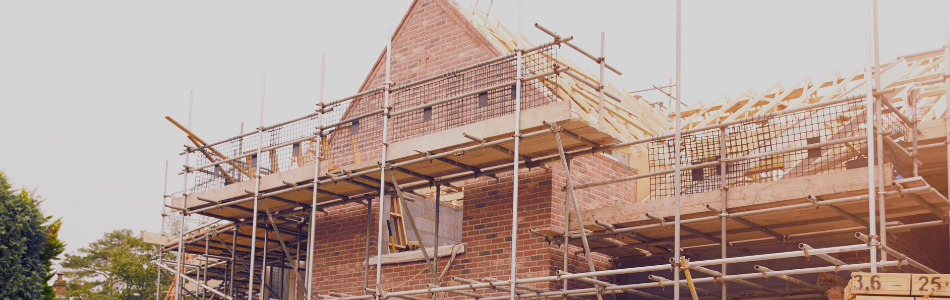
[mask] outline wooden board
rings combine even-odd
[[[141,231],[141,239],[144,243],[164,246],[171,245],[174,243],[177,243],[177,239],[171,239],[164,235],[158,233],[154,233],[146,231]]]
[[[781,206],[786,204],[807,202],[805,197],[809,195],[836,195],[837,197],[857,195],[859,190],[867,188],[867,168],[862,168],[757,184],[732,188],[727,193],[727,204],[730,213]],[[649,224],[655,221],[645,216],[645,212],[662,217],[670,217],[674,215],[674,199],[668,198],[584,211],[584,223],[586,228],[597,231],[605,229],[593,223],[597,220],[618,226],[627,227]],[[708,204],[717,207],[721,206],[720,191],[685,195],[681,197],[681,214],[684,219],[714,215],[715,214],[704,206]],[[571,229],[577,229],[575,224]]]
[[[661,251],[656,247],[673,243],[673,199],[665,199],[589,210],[584,213],[586,229],[595,231],[588,240],[593,251],[619,257],[644,255],[633,246],[652,251]],[[729,189],[727,194],[729,212],[733,213],[796,204],[808,204],[806,197],[811,194],[822,201],[867,194],[867,169],[865,168],[802,177]],[[805,208],[745,216],[745,220],[767,228],[782,235],[794,236],[839,229],[852,228],[851,235],[855,231],[865,231],[863,227],[826,206],[818,208],[809,205]],[[715,215],[705,205],[720,206],[720,191],[682,196],[682,212],[683,220]],[[712,236],[718,240],[712,241],[684,231],[681,240],[681,247],[703,249],[717,245],[722,223],[717,219],[683,225]],[[906,216],[931,213],[911,198],[894,194],[885,198],[887,217],[891,219]],[[636,235],[654,240],[648,244],[642,243],[642,238],[612,235],[593,221],[598,220],[612,224],[619,228],[659,223],[644,214],[650,213],[667,219],[667,228],[656,228],[637,231]],[[777,241],[771,236],[731,219],[727,219],[730,241],[744,243],[750,241]],[[867,223],[868,212],[866,200],[833,205],[839,209]],[[916,195],[941,210],[950,210],[950,202],[932,188]],[[896,180],[906,188],[927,186],[926,181],[919,177]],[[809,236],[809,240],[830,238],[832,234]],[[553,229],[544,233],[556,237],[561,236],[560,230]],[[614,241],[603,239],[608,237],[631,246],[621,247]],[[854,237],[837,231],[837,239]],[[580,239],[573,239],[572,244],[581,245]],[[896,191],[895,186],[887,186],[887,191]]]
[[[387,157],[396,158],[392,161],[407,160],[421,156],[416,151],[425,151],[442,152],[446,149],[456,148],[460,145],[473,145],[478,144],[462,135],[464,133],[484,139],[512,133],[515,115],[510,114],[481,122],[478,122],[401,141],[391,144],[387,150]],[[542,121],[556,122],[570,119],[570,102],[560,102],[526,110],[521,113],[521,129],[525,130],[543,125]],[[512,124],[512,126],[504,126],[500,124]]]
[[[899,273],[873,273],[854,272],[848,286],[845,291],[845,299],[849,299],[851,295],[905,296],[927,296],[950,297],[950,275],[942,274],[921,274]]]

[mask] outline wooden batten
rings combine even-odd
[[[868,299],[881,300],[943,298],[950,297],[950,275],[944,274],[922,274],[900,273],[876,273],[854,272],[845,290],[844,299]]]

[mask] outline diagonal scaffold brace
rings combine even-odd
[[[427,265],[429,265],[433,278],[437,278],[438,275],[437,268],[434,263],[434,259],[430,259],[423,240],[414,222],[414,219],[408,207],[405,202],[406,200],[392,171],[392,168],[388,168],[388,172],[391,178],[393,187],[395,189],[397,197],[399,197],[399,204],[402,206],[403,212],[406,216],[405,219],[414,233],[419,243],[422,253]],[[433,255],[438,256],[438,246],[434,245],[433,249],[434,251]]]
[[[551,131],[554,135],[558,150],[559,155],[565,168],[566,188],[567,198],[570,202],[573,208],[579,226],[587,262],[591,272],[596,272],[593,262],[589,245],[585,229],[583,227],[583,220],[582,213],[577,204],[576,201],[571,175],[570,164],[565,155],[560,135],[562,128],[552,123],[544,122],[544,124],[549,126]],[[602,294],[597,293],[598,300],[603,300]],[[569,210],[566,206],[564,210]],[[565,220],[566,225],[568,220]]]

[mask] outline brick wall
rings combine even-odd
[[[450,278],[456,276],[471,279],[479,279],[486,276],[507,280],[510,270],[512,172],[498,173],[498,179],[480,178],[466,181],[463,203],[462,240],[467,246],[467,253],[458,255],[442,281],[444,285],[456,285]],[[561,231],[564,223],[564,168],[559,162],[529,170],[521,169],[519,176],[519,191],[518,274],[520,278],[554,275],[563,265],[562,248],[530,233],[529,229],[548,228]],[[366,223],[366,209],[364,205],[352,204],[329,211],[328,215],[318,218],[315,249],[315,290],[321,294],[332,291],[352,294],[361,294]],[[575,159],[572,163],[574,180],[578,184],[634,174],[632,169],[602,155]],[[382,287],[390,291],[418,289],[430,283],[432,278],[421,262],[383,265]],[[634,182],[577,191],[578,203],[583,209],[633,202]],[[589,268],[582,255],[575,255],[581,248],[572,246],[569,250],[569,272],[587,272]],[[613,263],[608,256],[594,254],[594,261],[598,270],[611,268]],[[372,218],[371,255],[375,255],[376,216]],[[536,284],[532,286],[548,289],[560,289],[560,282]],[[375,281],[375,267],[370,267],[370,286]],[[440,271],[446,266],[448,258],[441,258],[439,265]]]
[[[446,0],[416,0],[393,37],[391,81],[401,84],[421,79],[492,58],[502,54],[474,33]],[[444,285],[454,285],[451,276],[478,279],[487,276],[506,280],[510,271],[513,172],[497,174],[498,178],[478,178],[466,182],[462,208],[461,239],[467,246],[467,252],[457,256],[442,281]],[[529,170],[522,168],[519,178],[519,198],[517,271],[520,278],[553,275],[563,264],[562,248],[530,233],[529,229],[564,230],[565,172],[563,165],[559,162]],[[376,255],[377,217],[370,218],[371,235],[366,236],[367,207],[359,204],[349,204],[328,210],[328,214],[316,219],[314,286],[317,293],[339,292],[354,295],[363,294],[364,263],[367,238],[370,243],[371,255]],[[378,161],[380,141],[365,137],[379,137],[381,128],[378,118],[360,120],[358,134],[353,138],[338,138],[346,135],[335,132],[330,146],[333,166],[345,168],[356,163],[355,151],[362,163]],[[603,155],[596,155],[573,160],[573,181],[578,184],[632,175],[634,170]],[[383,265],[382,288],[391,291],[422,288],[433,280],[422,262]],[[578,203],[581,210],[635,202],[635,182],[623,183],[577,191]],[[353,102],[344,114],[351,117],[380,108],[382,104],[380,95],[372,95]],[[383,85],[385,57],[383,52],[360,91]],[[574,254],[581,248],[570,246],[568,272],[584,272],[589,270],[585,258]],[[607,256],[595,254],[593,258],[598,270],[610,268],[613,262]],[[405,99],[400,105],[415,105],[442,98],[425,96]],[[559,282],[535,284],[541,288],[552,289],[561,286]],[[374,267],[369,270],[370,287],[374,288],[375,272]],[[373,200],[372,215],[378,214],[378,201]],[[440,270],[448,264],[448,257],[439,260]],[[342,127],[342,131],[353,130],[349,127]]]
[[[397,84],[405,84],[493,58],[502,54],[478,39],[474,32],[467,30],[466,19],[460,19],[457,11],[446,0],[418,0],[413,3],[393,37],[392,42],[391,69],[391,81]],[[344,168],[354,164],[353,152],[358,152],[362,162],[378,162],[381,136],[381,116],[360,120],[359,136],[355,139],[345,138],[331,138],[331,149],[343,151],[332,151],[330,155],[333,165]],[[356,100],[347,108],[343,118],[354,117],[381,108],[383,104],[381,91],[380,94],[363,97]],[[385,79],[385,49],[361,87],[360,92],[383,86]],[[446,97],[446,95],[431,95],[431,97],[411,97],[399,100],[401,107],[416,105]],[[346,126],[333,133],[338,136],[350,130],[350,126]],[[397,120],[392,120],[389,125],[391,130]],[[391,105],[397,100],[391,98]]]

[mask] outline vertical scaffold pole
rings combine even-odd
[[[566,272],[570,272],[568,259],[570,228],[569,198],[565,194],[564,205],[564,229],[563,252],[563,270]],[[568,291],[568,279],[564,279],[562,286],[562,291]],[[567,300],[567,294],[562,297],[563,300]],[[565,185],[567,185],[568,181],[565,181]]]
[[[945,42],[944,46],[945,70],[944,77],[945,89],[950,88],[950,0],[946,0],[945,3],[945,19],[944,28]],[[950,105],[946,105],[945,114],[945,118],[946,128],[945,132],[947,144],[947,158],[950,159]],[[948,160],[947,165],[948,171],[950,171],[950,160]],[[950,97],[945,96],[947,103],[950,103]],[[950,176],[948,176],[948,184],[950,184]],[[947,195],[950,195],[949,191]]]
[[[522,35],[523,0],[519,0],[518,9],[517,55],[517,67],[515,91],[515,100],[514,147],[513,151],[514,163],[512,181],[513,192],[512,195],[512,218],[511,241],[510,280],[510,300],[516,299],[516,287],[518,227],[518,210],[520,154],[520,117],[522,90],[522,78],[523,58]]]
[[[209,252],[210,235],[206,235],[205,238],[204,264],[203,269],[203,283],[206,287],[208,284],[208,279],[207,275],[208,265],[208,250]],[[205,290],[204,286],[202,286],[202,299],[206,299],[206,295],[207,293]]]
[[[917,87],[911,89],[908,98],[909,102],[911,106],[912,134],[912,152],[913,176],[915,177],[919,176],[919,170],[918,133],[917,101],[918,96]]]
[[[258,145],[255,160],[255,191],[253,205],[251,248],[250,263],[248,285],[248,300],[252,299],[253,293],[254,270],[256,250],[256,243],[258,220],[258,203],[260,199],[260,171],[261,149],[264,140],[263,135],[263,124],[264,104],[265,94],[266,74],[262,82],[262,93],[260,109],[258,133]],[[265,240],[265,250],[266,248],[266,238]]]
[[[166,228],[165,220],[167,216],[167,212],[165,206],[167,203],[168,195],[167,191],[168,175],[168,166],[169,162],[166,159],[165,166],[165,172],[163,193],[162,218],[162,222],[161,233],[163,236],[166,235]],[[161,280],[163,271],[161,268],[157,268],[156,295],[156,300],[160,300],[161,290]],[[159,260],[164,259],[164,247],[160,247]]]
[[[295,257],[293,269],[294,271],[294,276],[299,282],[299,275],[300,270],[299,266],[300,262],[300,247],[301,249],[300,241],[302,241],[302,227],[307,225],[303,223],[297,225],[297,243],[295,246]],[[299,284],[295,284],[293,290],[293,300],[299,300],[300,293],[305,291],[300,290]],[[304,269],[306,270],[306,266]]]
[[[317,204],[319,176],[319,168],[321,157],[323,152],[321,140],[323,135],[323,122],[324,102],[323,98],[324,92],[326,52],[322,53],[319,102],[317,106],[320,106],[318,117],[319,137],[315,139],[312,145],[316,150],[314,161],[313,184],[314,182],[311,208],[312,208],[309,220],[310,224],[308,232],[307,254],[306,255],[307,261],[305,271],[305,276],[307,283],[306,295],[305,299],[312,299],[313,295],[313,265],[314,261],[313,257],[315,250],[315,221],[317,209]]]
[[[432,262],[433,270],[438,270],[439,244],[440,240],[439,235],[440,226],[441,192],[441,185],[436,184],[435,193],[435,200],[434,231],[434,245],[433,243],[434,254],[432,257]],[[440,285],[438,273],[434,271],[433,276],[433,285],[438,286]],[[431,295],[433,300],[437,300],[437,295],[438,294],[434,293]]]
[[[366,236],[364,262],[364,271],[363,292],[364,296],[367,292],[366,289],[368,288],[369,268],[370,246],[372,222],[372,200],[368,199],[366,203]]]
[[[377,231],[378,236],[377,241],[376,281],[375,282],[377,286],[381,284],[381,260],[383,245],[383,231],[384,215],[387,213],[383,211],[386,185],[385,175],[386,169],[386,156],[388,143],[387,140],[387,129],[390,110],[389,107],[389,97],[391,84],[390,80],[391,66],[391,51],[392,41],[391,30],[387,29],[387,36],[386,55],[383,108],[382,140],[382,148],[380,161],[382,168],[380,168],[380,179],[379,202],[378,206],[379,212]],[[377,293],[381,291],[377,288]]]
[[[871,247],[870,249],[871,273],[877,273],[877,227],[876,208],[877,193],[875,189],[876,182],[875,171],[875,154],[876,152],[874,128],[874,106],[875,98],[873,94],[874,89],[872,77],[873,59],[873,32],[871,7],[872,5],[871,0],[865,0],[866,56],[865,73],[866,111],[866,129],[868,138],[867,143],[868,154],[869,206],[869,235]]]
[[[233,299],[235,296],[234,279],[236,263],[236,251],[237,253],[236,242],[237,234],[239,230],[239,226],[235,225],[233,229],[232,236],[232,246],[230,268],[230,275],[228,287],[229,289],[229,296]]]
[[[183,242],[184,229],[187,223],[187,201],[188,191],[187,187],[188,183],[188,174],[190,174],[190,170],[187,166],[189,161],[190,151],[185,151],[185,171],[183,177],[182,204],[181,207],[185,209],[182,213],[181,219],[179,223],[179,230],[178,237],[179,241],[177,251],[178,251],[177,260],[175,284],[175,299],[180,299],[182,288],[181,289],[183,272],[184,248]],[[193,91],[190,94],[188,121],[188,129],[191,130],[192,124]]]
[[[874,106],[876,130],[876,153],[878,153],[876,170],[877,184],[879,195],[878,195],[880,235],[880,242],[882,246],[887,246],[887,238],[885,197],[882,192],[885,192],[884,179],[884,162],[883,139],[883,116],[882,107],[883,95],[882,98],[875,97],[875,106]],[[879,58],[878,10],[878,0],[872,0],[873,41],[874,65],[874,89],[881,87],[881,68]],[[881,251],[881,261],[887,261],[887,252]]]
[[[674,261],[678,262],[681,255],[680,242],[681,237],[680,228],[681,215],[680,208],[682,178],[681,177],[681,133],[681,111],[680,104],[682,97],[681,89],[682,85],[681,78],[681,12],[682,0],[677,0],[676,7],[676,69],[675,73],[676,94],[673,105],[675,107],[674,128],[675,132],[674,145],[675,166],[674,167],[674,190],[675,208],[674,231]],[[674,289],[674,300],[680,300],[680,281],[679,268],[678,264],[674,263],[673,271]]]
[[[165,220],[166,222],[167,212],[166,207],[167,201],[170,196],[167,191],[168,181],[168,167],[170,161],[166,160],[165,165],[164,187],[163,188],[163,202],[161,214],[162,218],[161,229],[161,233],[163,236],[167,235],[166,229],[166,225]],[[159,270],[159,274],[161,274],[161,270]]]
[[[599,84],[598,88],[599,92],[598,105],[599,120],[598,125],[598,129],[602,131],[604,130],[604,90],[605,86],[604,82],[605,54],[605,32],[601,32],[601,44],[599,62]]]
[[[269,299],[269,291],[273,291],[270,287],[266,286],[268,275],[266,271],[267,264],[266,260],[268,255],[269,231],[265,226],[264,228],[264,244],[262,253],[261,272],[259,298],[261,300]]]
[[[727,249],[728,242],[727,237],[727,217],[728,212],[727,195],[728,191],[727,170],[727,164],[724,160],[728,157],[727,140],[727,128],[723,126],[720,130],[720,158],[723,159],[720,165],[720,171],[721,205],[723,214],[720,218],[721,222],[721,258],[725,260],[728,256]],[[727,283],[723,280],[721,283],[721,294],[722,300],[726,300],[728,298],[727,293]],[[724,262],[721,266],[722,277],[727,275],[727,264]]]

